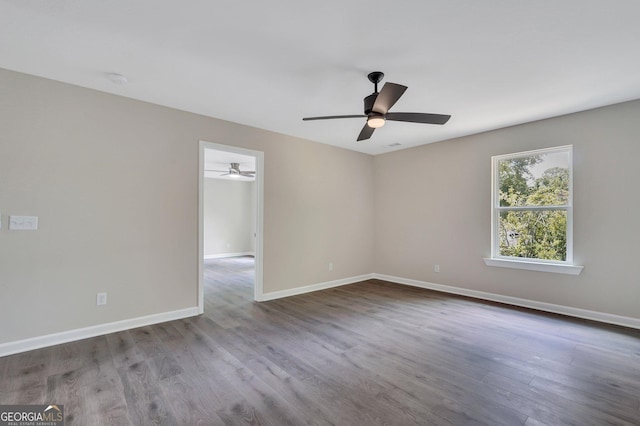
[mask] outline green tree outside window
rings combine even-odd
[[[567,217],[570,200],[570,155],[567,149],[563,151],[543,153],[512,158],[499,159],[498,164],[498,216],[497,220],[498,230],[498,256],[558,261],[567,261]]]

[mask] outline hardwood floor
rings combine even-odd
[[[640,425],[640,331],[562,317],[372,280],[329,290],[262,303],[252,303],[253,261],[247,257],[206,261],[205,315],[0,358],[0,404],[57,403],[65,405],[67,425],[216,425],[221,424],[324,425]]]

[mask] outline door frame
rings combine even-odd
[[[259,301],[263,300],[263,229],[264,207],[264,152],[255,150],[205,141],[201,140],[199,143],[199,175],[198,214],[198,310],[201,315],[204,311],[204,183],[205,151],[209,149],[252,156],[256,159],[255,181],[256,185],[255,240],[255,261],[254,300]]]

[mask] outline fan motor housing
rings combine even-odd
[[[364,112],[367,116],[368,115],[372,112],[373,112],[373,106],[377,97],[378,93],[372,93],[372,94],[364,98]]]

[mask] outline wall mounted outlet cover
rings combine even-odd
[[[106,292],[104,293],[97,293],[96,301],[96,305],[99,306],[108,304],[107,303],[107,294]]]

